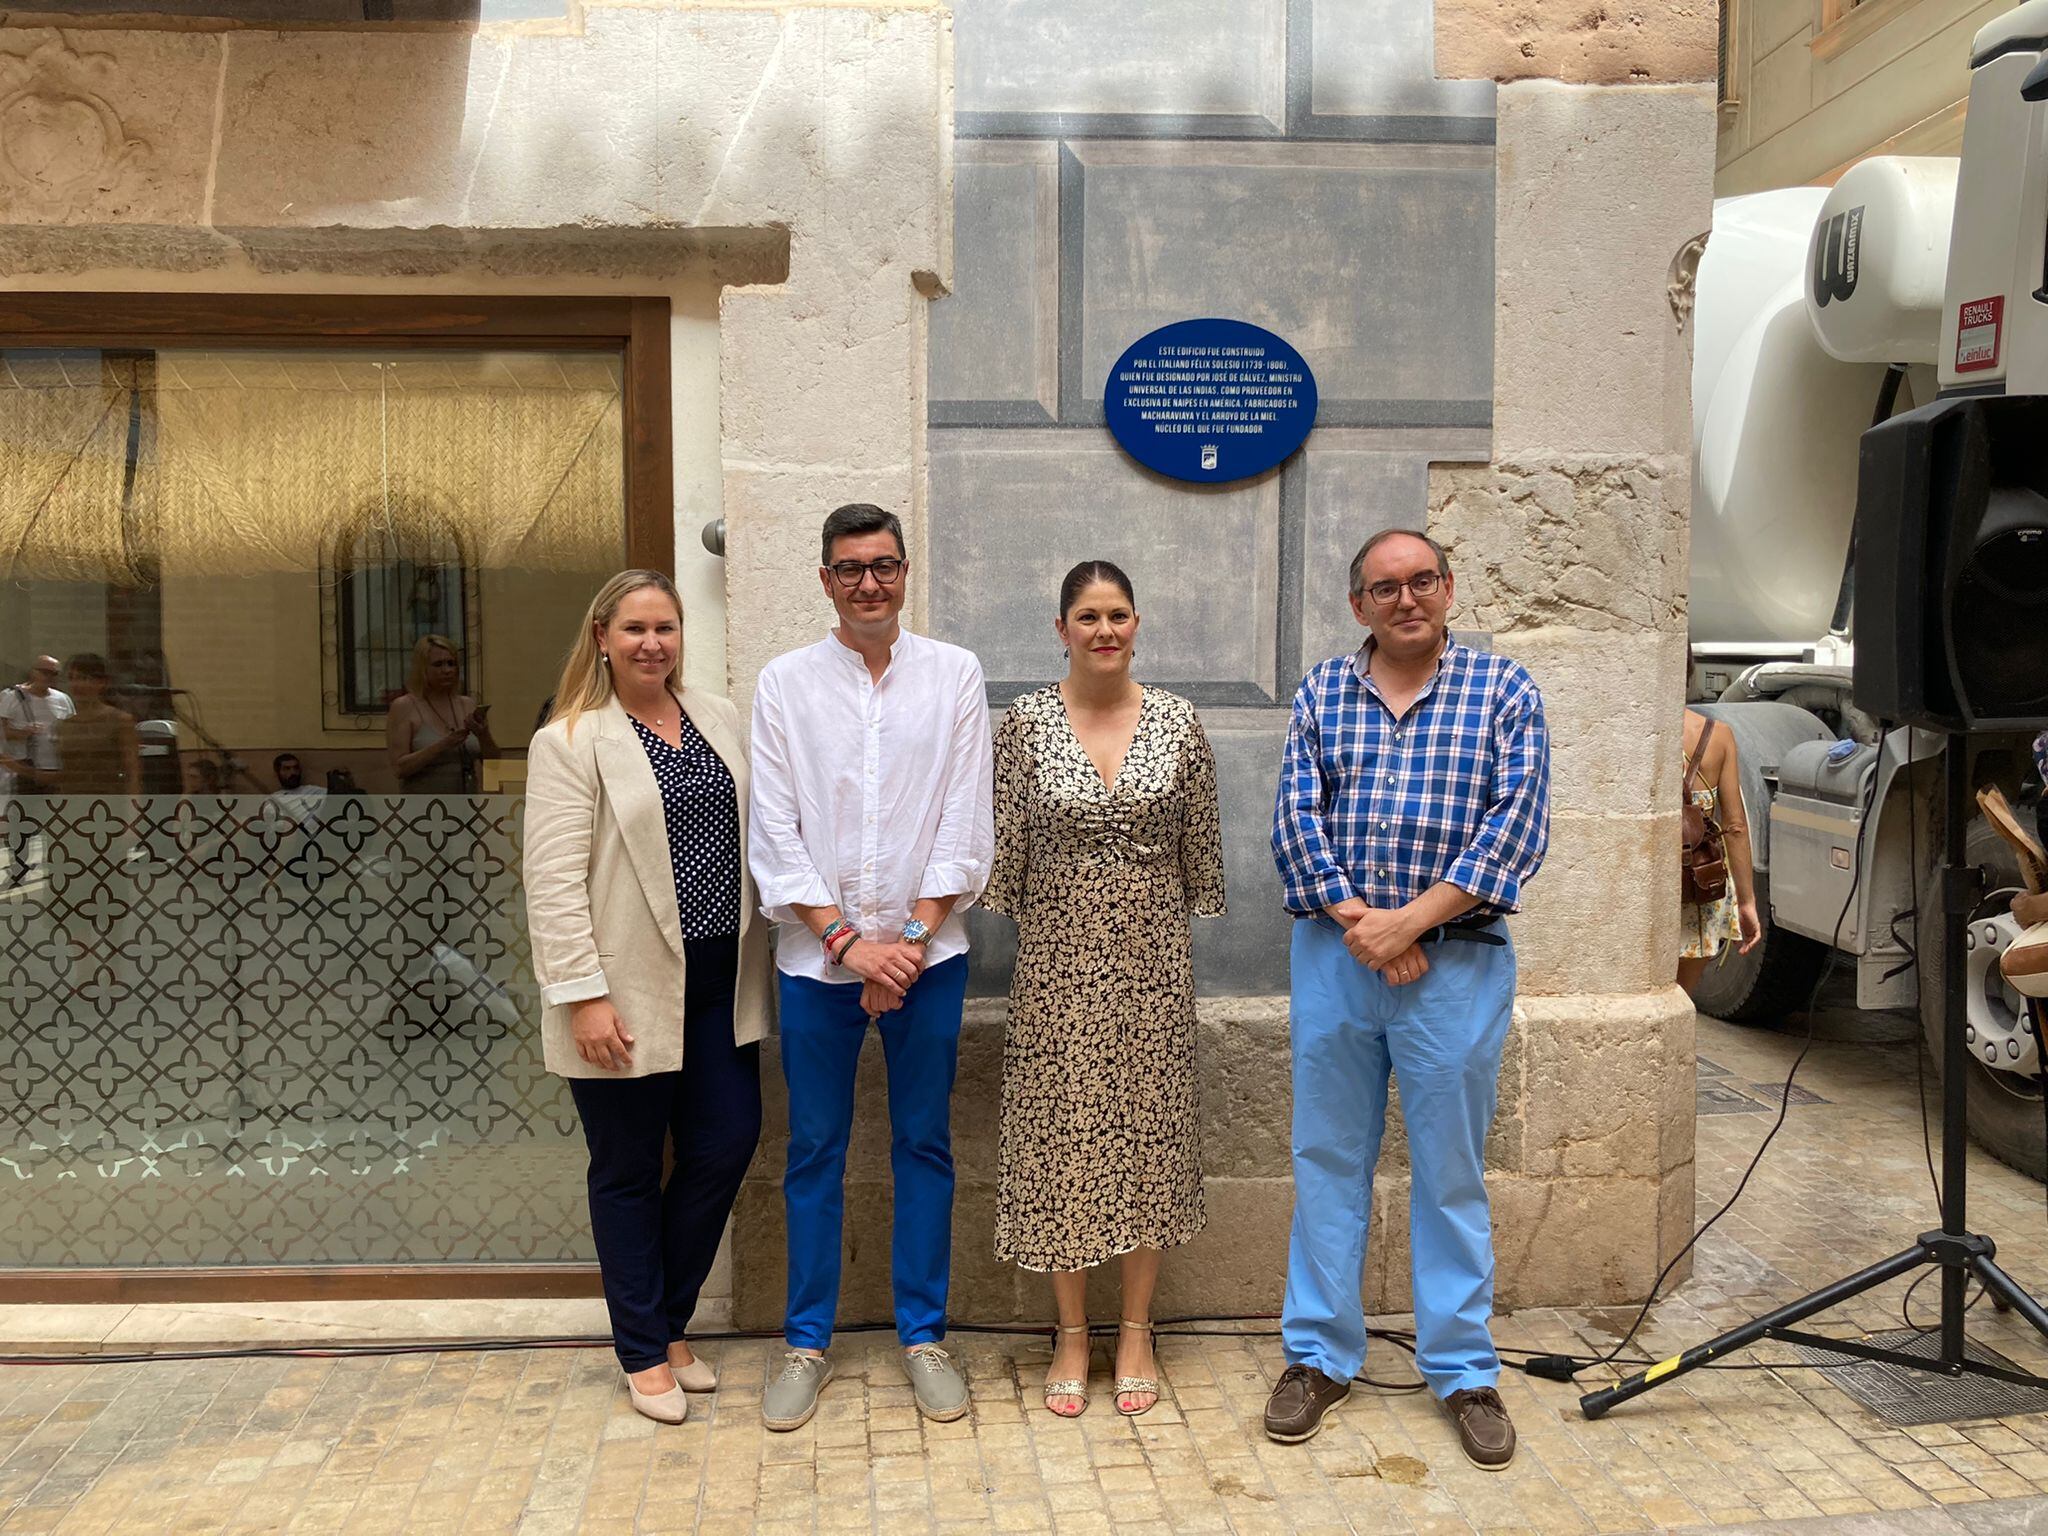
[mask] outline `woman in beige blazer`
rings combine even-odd
[[[593,1230],[616,1345],[635,1409],[662,1422],[682,1422],[689,1391],[712,1391],[716,1376],[685,1342],[685,1330],[760,1134],[758,1054],[767,1019],[767,937],[744,856],[748,787],[739,718],[727,700],[682,684],[680,599],[667,577],[639,569],[616,575],[594,598],[556,694],[553,717],[530,741],[523,869],[547,1068],[569,1079],[590,1151],[588,1184]],[[664,1144],[673,1136],[676,1166],[663,1188]]]

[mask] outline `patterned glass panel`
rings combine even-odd
[[[337,347],[320,353],[0,354],[0,1021],[0,1263],[30,1267],[575,1261],[590,1258],[581,1136],[565,1087],[543,1071],[518,870],[525,746],[592,590],[624,560],[618,359],[586,353],[369,353]],[[430,525],[463,550],[464,612],[419,621],[456,637],[456,653],[419,654],[388,715],[346,709],[336,552],[373,526],[405,553]],[[449,733],[469,744],[448,758],[408,760]]]

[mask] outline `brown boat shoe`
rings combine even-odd
[[[1264,1429],[1270,1439],[1283,1443],[1295,1443],[1308,1440],[1319,1430],[1327,1414],[1349,1395],[1351,1383],[1336,1381],[1314,1367],[1295,1363],[1286,1367],[1269,1397],[1264,1413]]]
[[[1516,1434],[1504,1403],[1496,1390],[1490,1386],[1454,1391],[1439,1402],[1455,1423],[1464,1453],[1474,1465],[1486,1470],[1503,1470],[1512,1461],[1516,1448]]]

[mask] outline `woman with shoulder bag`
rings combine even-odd
[[[523,870],[536,977],[542,987],[544,1059],[549,1070],[568,1078],[590,1152],[588,1182],[593,1231],[615,1343],[636,1411],[665,1424],[685,1419],[688,1391],[713,1391],[717,1379],[684,1337],[758,1137],[761,1111],[757,1057],[767,1018],[767,938],[744,860],[748,776],[737,713],[725,699],[682,684],[680,598],[665,575],[636,569],[616,575],[594,598],[563,673],[551,719],[530,741]],[[663,1187],[665,1141],[673,1135],[676,1164]]]
[[[1676,979],[1689,993],[1696,988],[1707,967],[1733,940],[1745,955],[1761,940],[1761,927],[1756,905],[1752,860],[1733,734],[1690,708],[1684,713],[1685,773],[1681,789],[1682,809],[1680,954]]]

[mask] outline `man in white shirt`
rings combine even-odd
[[[284,828],[295,828],[309,833],[317,830],[328,791],[324,785],[305,784],[301,760],[293,753],[281,753],[273,759],[273,772],[278,784],[278,790],[265,798],[262,810],[263,818],[267,823]]]
[[[766,915],[778,922],[780,1045],[791,1113],[785,1183],[789,1270],[785,1366],[763,1396],[766,1427],[790,1431],[809,1421],[825,1381],[840,1281],[845,1155],[853,1117],[855,1069],[869,1023],[878,1024],[887,1063],[894,1183],[892,1270],[897,1330],[920,1411],[937,1420],[958,1419],[968,1408],[966,1385],[944,1350],[954,1185],[949,1115],[968,965],[964,910],[984,888],[993,858],[992,749],[982,670],[971,652],[901,630],[908,566],[898,518],[874,505],[850,504],[825,521],[820,575],[839,622],[821,642],[775,659],[760,675],[753,708],[750,861]]]
[[[52,686],[61,672],[56,657],[41,654],[31,661],[25,681],[0,691],[0,811],[10,794],[21,802],[9,822],[9,865],[0,889],[21,883],[29,874],[40,839],[32,800],[57,792],[57,774],[61,764],[55,727],[76,712],[70,696]]]

